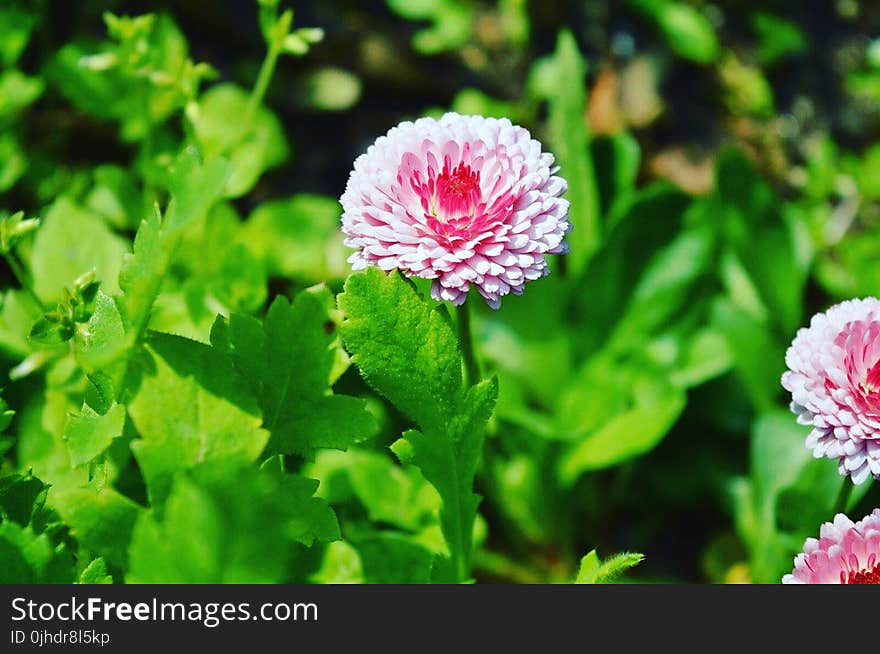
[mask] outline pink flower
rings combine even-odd
[[[440,120],[425,117],[414,122],[403,122],[378,139],[355,162],[341,201],[344,210],[342,224],[346,245],[358,250],[348,258],[355,271],[374,264],[387,272],[396,268],[407,275],[433,279],[432,297],[459,305],[465,301],[470,285],[474,285],[490,306],[497,309],[506,293],[522,294],[525,283],[549,273],[545,254],[566,252],[564,237],[571,227],[567,219],[569,203],[560,197],[568,187],[564,179],[554,175],[553,159],[525,129],[506,120],[446,113]]]
[[[809,538],[805,541],[803,552],[796,556],[792,573],[785,575],[781,582],[785,584],[880,584],[880,509],[875,509],[871,514],[855,524],[843,514],[836,514],[833,523],[825,523],[821,526],[819,539]]]
[[[845,301],[812,318],[809,328],[800,329],[786,354],[786,363],[789,369],[782,377],[782,386],[793,394],[791,406],[799,423],[813,427],[805,442],[812,449],[816,458],[824,457],[837,459],[840,473],[851,476],[854,483],[861,484],[871,475],[880,479],[880,301],[872,297]]]

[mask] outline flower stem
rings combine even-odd
[[[479,367],[474,351],[471,326],[470,311],[467,301],[457,308],[459,339],[461,349],[464,363],[465,375],[465,382],[468,386],[476,384],[481,378]]]
[[[843,484],[836,499],[832,515],[836,515],[839,513],[845,513],[851,496],[854,484],[847,475],[843,480]]]
[[[31,284],[28,277],[18,261],[11,252],[5,252],[3,256],[20,285],[29,295],[39,309],[45,313],[47,309],[42,300],[38,297]]]

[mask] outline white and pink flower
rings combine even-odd
[[[880,300],[870,297],[845,301],[813,317],[809,327],[800,329],[786,354],[786,363],[789,369],[782,377],[782,386],[792,394],[791,408],[797,415],[798,423],[813,427],[806,441],[807,447],[812,448],[816,458],[826,457],[837,460],[840,473],[851,477],[855,484],[863,483],[870,475],[880,479]]]
[[[876,509],[856,524],[842,514],[837,514],[832,522],[821,525],[819,539],[811,538],[806,540],[803,550],[794,560],[794,570],[782,578],[783,584],[880,584],[880,509]]]
[[[472,284],[492,308],[498,308],[504,294],[522,294],[526,282],[549,273],[546,254],[566,252],[564,237],[571,227],[567,219],[569,202],[561,197],[568,184],[555,174],[554,159],[528,131],[506,120],[446,113],[441,119],[424,118],[411,122],[403,122],[378,139],[355,162],[341,201],[343,208],[342,224],[346,245],[357,250],[348,260],[356,271],[372,264],[386,271],[397,269],[405,274],[433,280],[432,297],[458,305],[464,302]]]

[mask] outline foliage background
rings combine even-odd
[[[0,184],[5,289],[0,320],[4,397],[9,407],[0,484],[0,569],[5,581],[429,581],[445,548],[438,521],[440,500],[415,467],[400,464],[389,448],[413,422],[369,387],[343,354],[334,331],[342,317],[333,300],[348,273],[338,231],[339,198],[353,159],[399,120],[447,110],[505,116],[530,128],[560,160],[572,203],[572,253],[496,313],[479,307],[474,318],[477,353],[501,388],[475,481],[480,503],[473,576],[479,581],[571,581],[585,552],[641,551],[646,557],[626,578],[646,582],[777,582],[802,544],[831,514],[841,483],[833,462],[811,460],[779,384],[786,346],[811,314],[840,299],[878,293],[880,237],[880,7],[871,2],[747,2],[452,0],[297,2],[294,25],[323,27],[324,40],[294,45],[304,56],[281,57],[264,98],[248,105],[266,49],[255,2],[13,2],[0,10]],[[271,345],[264,363],[297,352],[324,374],[315,387],[366,400],[367,414],[339,397],[328,436],[314,426],[315,412],[267,420],[274,372],[245,374],[248,390],[218,387],[216,350],[245,348],[260,331]],[[221,463],[189,473],[164,461],[181,455],[165,442],[189,424],[197,438],[225,431],[254,439],[209,446],[243,451],[248,465]],[[88,340],[117,299],[127,373],[111,370],[120,352]],[[880,491],[866,483],[849,502],[853,520],[880,504]],[[132,23],[104,24],[103,12],[132,16],[152,12],[158,16],[146,29]],[[126,377],[143,352],[154,358],[139,371],[160,381],[142,386]],[[207,342],[216,314],[229,316],[205,350],[155,331]],[[139,443],[150,440],[164,463],[153,473]],[[303,381],[290,405],[321,404]],[[154,200],[164,209],[163,227],[148,228]],[[11,220],[18,210],[41,220],[38,229]],[[142,257],[122,263],[137,230]],[[136,284],[162,283],[157,299]],[[131,328],[140,314],[153,331]],[[210,63],[214,75],[187,62]],[[195,142],[204,162],[187,154]]]

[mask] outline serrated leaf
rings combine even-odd
[[[593,550],[582,558],[575,584],[603,584],[612,583],[622,574],[629,569],[639,564],[644,558],[643,554],[625,552],[613,556],[603,562],[599,560],[596,550]]]
[[[129,405],[129,414],[141,437],[131,444],[143,472],[152,504],[161,504],[168,491],[173,474],[212,459],[236,457],[246,461],[254,461],[264,449],[269,435],[260,427],[261,421],[258,412],[251,413],[241,408],[240,403],[254,410],[253,401],[236,385],[231,366],[209,347],[194,341],[168,335],[156,335],[150,348],[152,369],[145,370],[138,393]]]
[[[395,274],[388,275],[377,269],[372,268],[349,277],[338,301],[347,318],[341,329],[346,348],[352,353],[352,359],[369,383],[423,428],[438,433],[443,433],[448,419],[455,415],[462,384],[461,358],[458,342],[445,311],[432,308],[408,283]]]
[[[73,558],[63,545],[56,547],[52,545],[47,534],[37,534],[29,527],[23,527],[11,521],[5,521],[0,524],[0,584],[71,583],[73,579]]]
[[[115,404],[102,416],[85,403],[81,412],[70,417],[65,427],[64,438],[68,446],[71,464],[75,467],[91,461],[105,451],[115,439],[122,435],[126,413],[124,405]]]
[[[101,556],[110,564],[124,568],[127,564],[127,550],[135,522],[142,509],[130,499],[109,487],[98,488],[73,486],[67,483],[51,488],[50,502],[70,527],[71,533],[81,545]]]
[[[130,550],[131,564],[125,580],[130,583],[278,583],[284,581],[292,542],[309,545],[316,540],[329,541],[339,538],[338,526],[332,510],[321,500],[312,497],[318,482],[281,474],[273,475],[233,461],[213,461],[175,477],[162,516],[152,512],[143,514],[136,526]]]
[[[0,522],[10,520],[15,522],[22,526],[26,526],[30,523],[34,512],[42,506],[46,498],[47,485],[30,472],[14,474],[0,478]]]
[[[337,302],[347,317],[340,330],[354,362],[370,385],[418,423],[422,431],[410,430],[402,435],[411,447],[411,462],[420,468],[426,479],[436,488],[442,499],[441,524],[452,555],[452,578],[462,582],[469,579],[474,520],[479,499],[472,491],[477,463],[482,451],[485,425],[492,413],[497,397],[497,379],[488,380],[471,387],[464,387],[457,339],[445,314],[430,307],[409,282],[397,274],[387,275],[374,267],[349,277]]]
[[[123,294],[118,303],[126,333],[131,334],[140,334],[146,327],[154,301],[159,292],[166,269],[170,260],[170,253],[161,240],[161,217],[157,211],[148,215],[140,224],[134,239],[133,252],[124,256],[119,276],[119,285]]]
[[[97,557],[81,572],[78,583],[81,584],[113,584],[113,578],[108,573],[106,563],[103,558]]]
[[[268,447],[275,452],[299,454],[307,458],[313,458],[315,450],[321,448],[343,449],[372,435],[376,428],[374,419],[366,410],[362,399],[330,393],[329,382],[336,355],[335,335],[327,311],[327,291],[313,292],[298,293],[292,304],[280,296],[273,302],[262,325],[255,318],[233,314],[228,322],[219,321],[212,332],[212,342],[215,348],[228,354],[248,383],[262,410],[264,428],[272,432]]]
[[[76,332],[75,351],[78,362],[88,374],[98,371],[119,359],[129,345],[122,316],[114,300],[100,290],[95,299],[94,309],[86,326]]]

